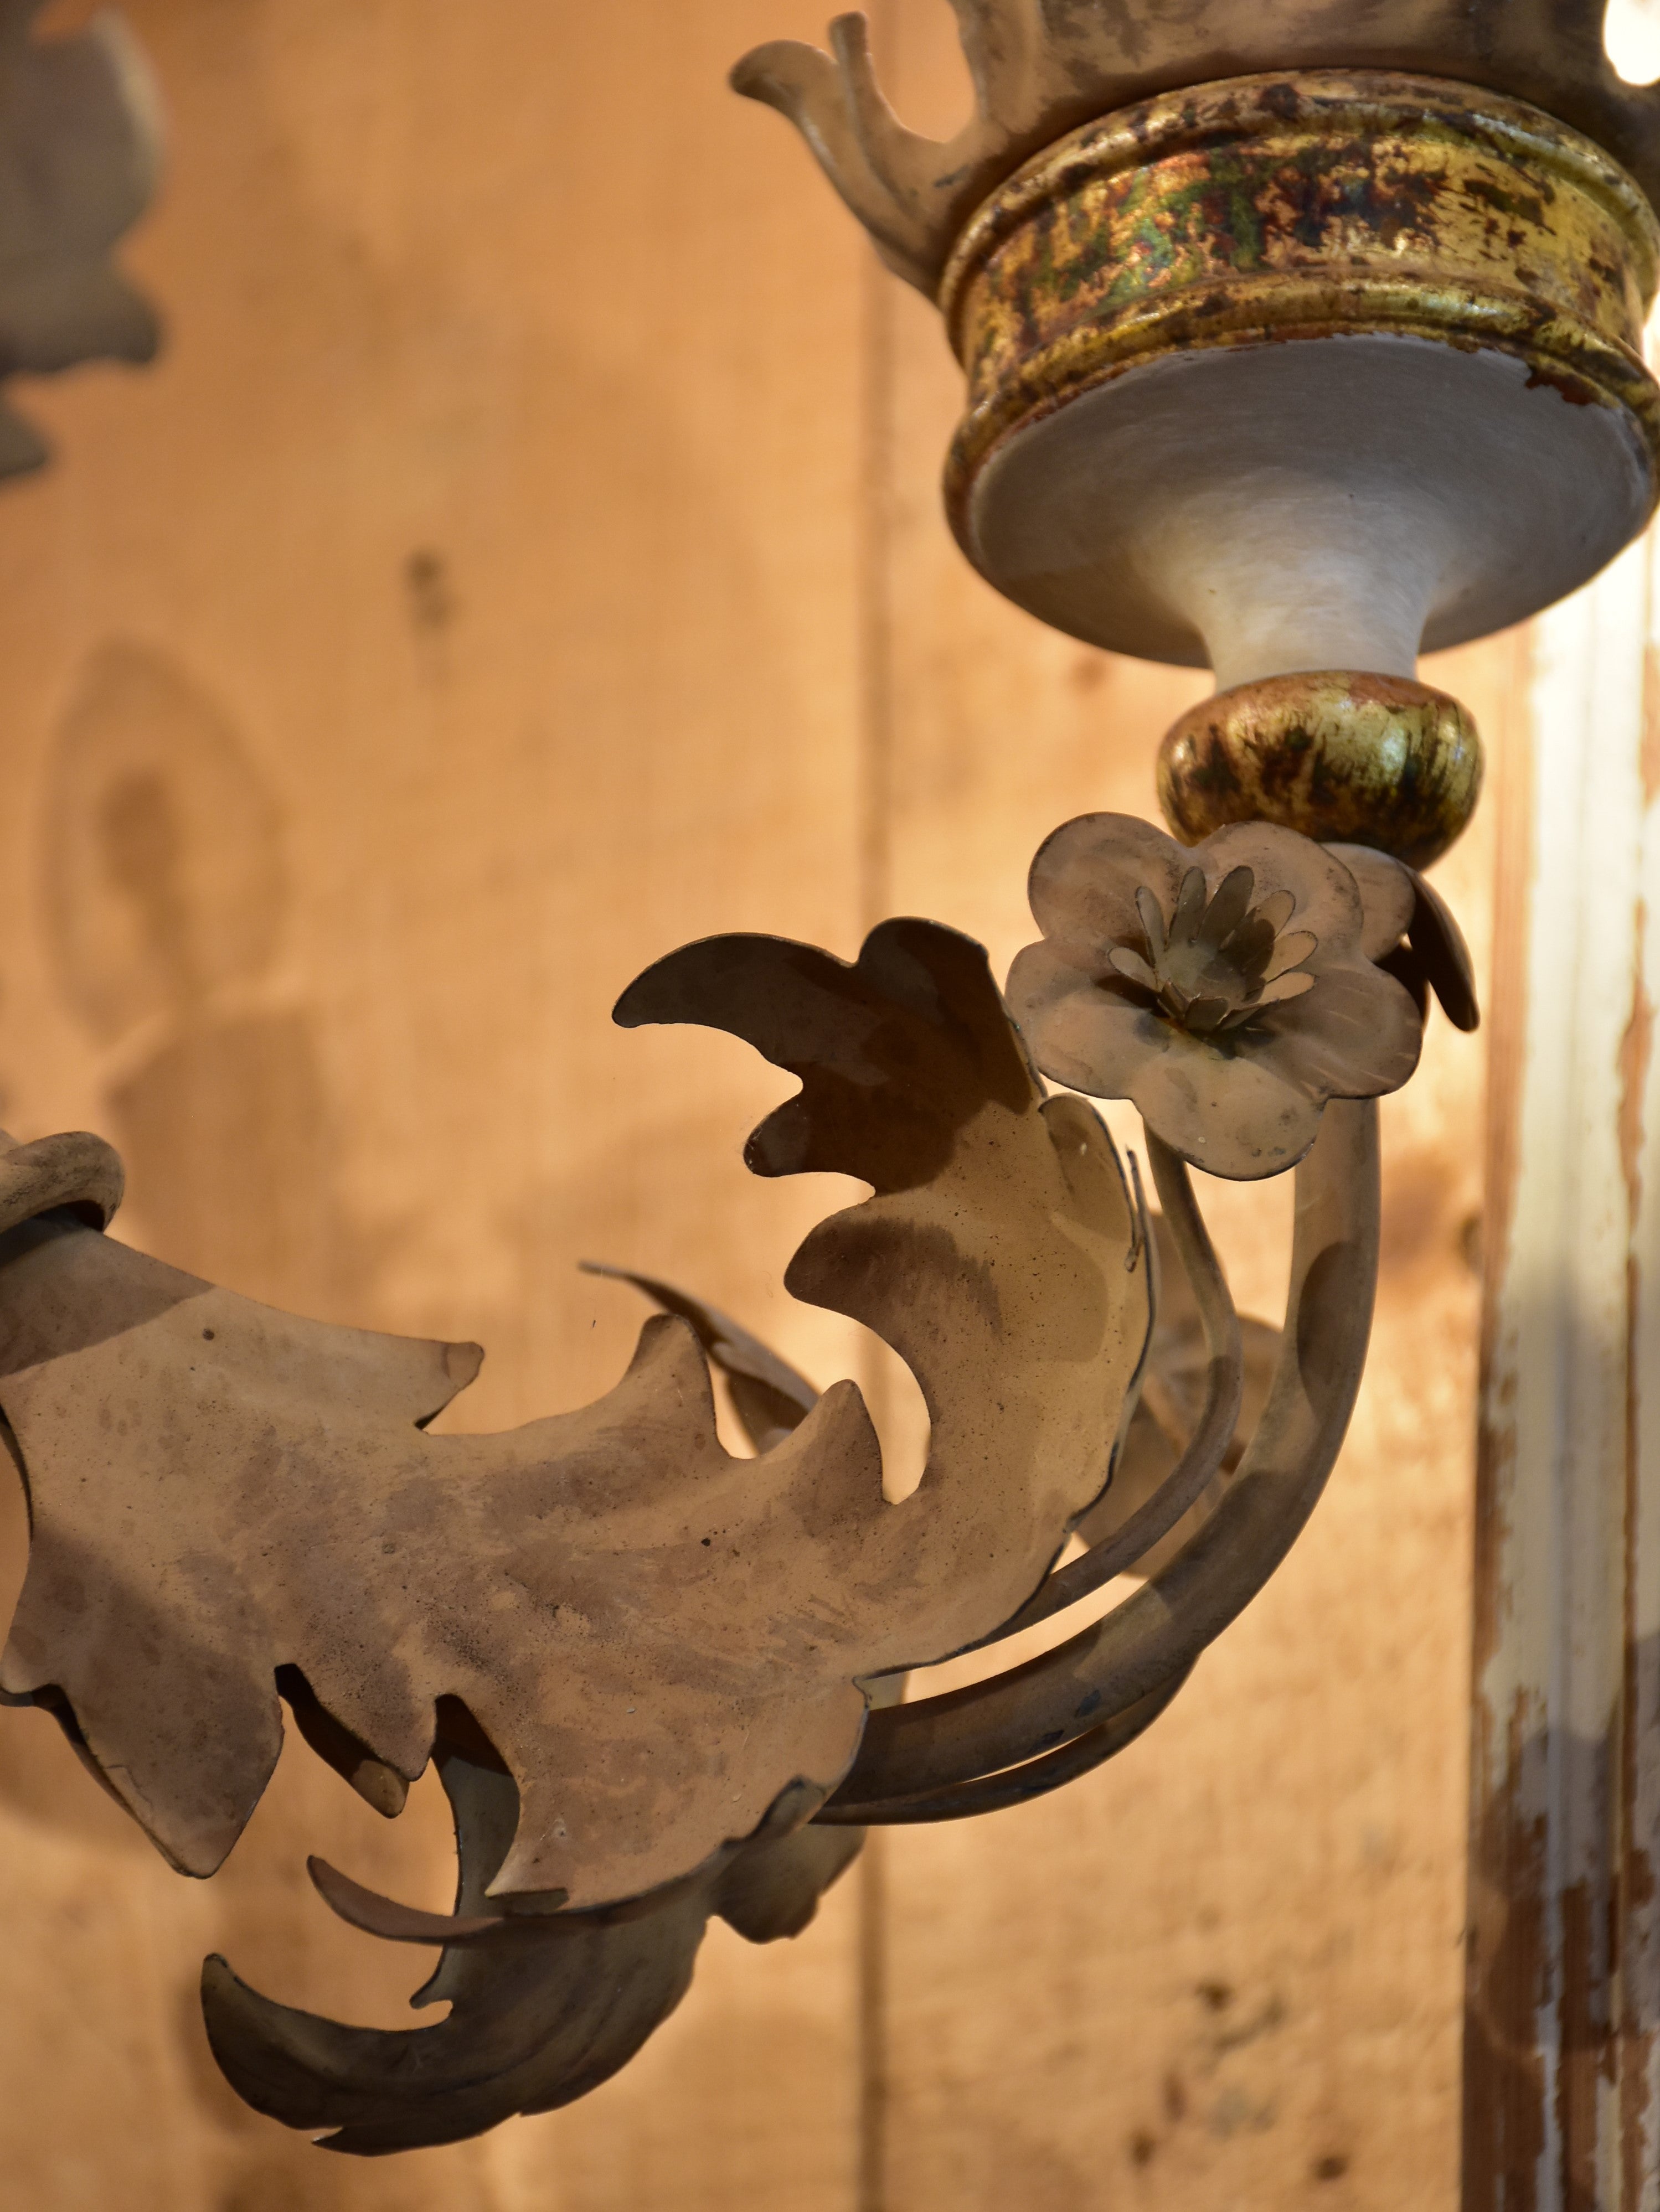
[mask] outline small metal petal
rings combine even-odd
[[[1245,1028],[1274,1005],[1286,1003],[1302,996],[1315,987],[1316,978],[1303,973],[1292,973],[1277,979],[1265,987],[1257,997],[1249,1003],[1232,1009],[1219,1027],[1225,1033]]]
[[[1325,850],[1347,869],[1360,893],[1364,915],[1362,948],[1370,958],[1381,963],[1407,934],[1416,903],[1416,873],[1391,856],[1371,848],[1338,842],[1327,844]]]
[[[1318,939],[1310,932],[1286,933],[1278,939],[1265,975],[1265,982],[1271,983],[1293,969],[1299,967],[1318,950]]]
[[[1257,1002],[1259,1007],[1286,1002],[1302,996],[1315,988],[1316,978],[1304,971],[1287,971],[1276,976],[1266,984]]]
[[[1154,892],[1144,884],[1136,890],[1135,906],[1146,933],[1149,957],[1156,964],[1166,948],[1166,935],[1163,910]]]
[[[1128,947],[1114,947],[1110,955],[1110,965],[1120,975],[1156,994],[1160,988],[1158,976],[1144,959]]]
[[[513,1933],[515,1923],[504,1914],[441,1914],[409,1906],[362,1886],[314,1855],[306,1863],[313,1887],[335,1914],[352,1927],[383,1941],[441,1948],[500,1939]]]
[[[1191,868],[1184,877],[1169,933],[1169,942],[1172,946],[1192,942],[1206,908],[1206,880],[1202,869]]]
[[[1283,930],[1296,910],[1296,898],[1290,890],[1281,889],[1269,894],[1260,902],[1256,910],[1256,917],[1267,922],[1277,933]]]
[[[1138,908],[1137,891],[1150,889],[1157,903],[1162,941],[1165,916],[1174,911],[1183,878],[1191,865],[1189,853],[1165,833],[1133,816],[1104,813],[1080,817],[1056,829],[1035,854],[1027,884],[1032,912],[1046,939],[1074,948],[1114,943],[1138,944],[1145,933],[1145,914]]]
[[[1258,914],[1253,914],[1242,921],[1231,934],[1224,949],[1227,957],[1243,977],[1260,976],[1269,964],[1277,941],[1275,930]]]
[[[1238,866],[1229,872],[1216,892],[1195,933],[1196,942],[1219,947],[1247,916],[1255,887],[1255,875],[1249,866]]]

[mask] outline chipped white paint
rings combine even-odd
[[[1655,2067],[1660,1917],[1651,1897],[1660,1768],[1660,1388],[1643,1403],[1644,1371],[1660,1376],[1660,1104],[1646,1010],[1660,995],[1660,814],[1645,777],[1645,675],[1656,629],[1656,563],[1651,538],[1538,624],[1531,708],[1532,790],[1527,838],[1513,840],[1509,865],[1526,872],[1510,957],[1524,963],[1520,1004],[1495,1046],[1496,1157],[1509,1163],[1494,1191],[1482,1537],[1479,1563],[1467,2212],[1646,2212],[1660,2204],[1660,2081]]]

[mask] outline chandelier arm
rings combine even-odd
[[[1209,1357],[1206,1401],[1200,1422],[1176,1466],[1158,1490],[1110,1536],[1053,1573],[1002,1633],[1011,1634],[1051,1617],[1102,1588],[1157,1545],[1197,1502],[1223,1467],[1239,1420],[1243,1381],[1243,1350],[1240,1322],[1195,1195],[1186,1162],[1148,1131],[1149,1158],[1165,1218],[1195,1295]]]
[[[1114,1718],[1050,1752],[1017,1766],[930,1793],[865,1804],[830,1804],[817,1814],[815,1825],[857,1827],[921,1824],[968,1818],[1034,1801],[1086,1774],[1129,1747],[1165,1711],[1194,1671],[1191,1664]]]
[[[734,1413],[757,1454],[763,1453],[798,1428],[822,1395],[805,1376],[733,1320],[696,1297],[658,1279],[601,1262],[582,1261],[580,1272],[631,1285],[665,1312],[678,1316],[690,1323],[709,1362],[727,1380]]]
[[[14,1145],[0,1131],[0,1235],[42,1215],[62,1208],[101,1230],[113,1218],[124,1196],[125,1179],[119,1156],[102,1139],[85,1131],[51,1135],[24,1145]]]
[[[830,1803],[864,1805],[937,1791],[1019,1765],[1121,1715],[1195,1658],[1245,1607],[1281,1562],[1316,1506],[1344,1438],[1364,1365],[1376,1288],[1379,1206],[1377,1105],[1371,1100],[1331,1102],[1317,1142],[1297,1171],[1297,1217],[1285,1334],[1268,1405],[1236,1476],[1213,1513],[1174,1559],[1122,1605],[1068,1642],[988,1682],[870,1715],[858,1757]]]

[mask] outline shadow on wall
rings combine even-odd
[[[46,905],[52,945],[70,1003],[111,1059],[105,1121],[127,1165],[131,1208],[157,1256],[273,1304],[323,1314],[362,1305],[380,1256],[374,1240],[353,1229],[337,1188],[336,1146],[312,1019],[305,1008],[277,1001],[271,983],[290,901],[277,804],[244,750],[228,713],[164,653],[116,641],[88,655],[58,732],[47,779]]]
[[[303,1008],[278,1002],[270,983],[289,904],[277,805],[240,745],[228,716],[164,655],[131,643],[108,642],[88,656],[57,737],[47,773],[45,900],[50,940],[70,1002],[110,1060],[100,1117],[124,1154],[140,1243],[177,1265],[301,1312],[361,1303],[379,1256],[337,1199],[331,1119],[310,1018]],[[30,1818],[106,1844],[149,1853],[141,1832],[92,1788],[55,1727],[19,1723],[0,1729],[0,1802]],[[0,1517],[0,1575],[12,1589],[21,1583],[28,1539],[20,1500]]]
[[[100,1121],[125,1159],[135,1241],[174,1264],[290,1310],[365,1320],[382,1255],[380,1241],[355,1225],[340,1194],[335,1129],[311,1012],[284,989],[277,969],[294,893],[283,860],[281,812],[225,708],[167,653],[116,640],[87,655],[57,734],[46,776],[45,909],[50,943],[69,1002],[106,1055]],[[307,1838],[330,1835],[337,1784],[312,1760],[287,1761],[281,1795],[216,1885],[217,1943],[251,1956],[276,1942],[292,1954],[310,1923],[295,1878]],[[198,2103],[224,2133],[223,2212],[324,2211],[343,2199],[345,2179],[300,2139],[286,2137],[239,2106],[210,2063],[197,2011],[193,1959],[179,1960],[178,2018],[184,2059]],[[88,1783],[56,1729],[35,1722],[0,1729],[0,1802],[49,1825],[148,1856],[150,1845]],[[421,1849],[413,1833],[392,1838],[387,1873],[409,1878],[397,1855]],[[7,1531],[20,1576],[27,1531]]]

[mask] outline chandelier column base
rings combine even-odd
[[[1644,307],[1654,291],[1660,232],[1641,190],[1602,149],[1535,107],[1462,85],[1381,70],[1323,70],[1223,81],[1152,98],[1073,131],[994,191],[957,240],[939,299],[969,380],[969,405],[946,472],[948,512],[963,550],[994,586],[1046,623],[1104,648],[1215,670],[1219,689],[1295,671],[1351,669],[1412,678],[1419,654],[1511,626],[1589,580],[1645,524],[1660,480],[1660,393],[1641,355]]]

